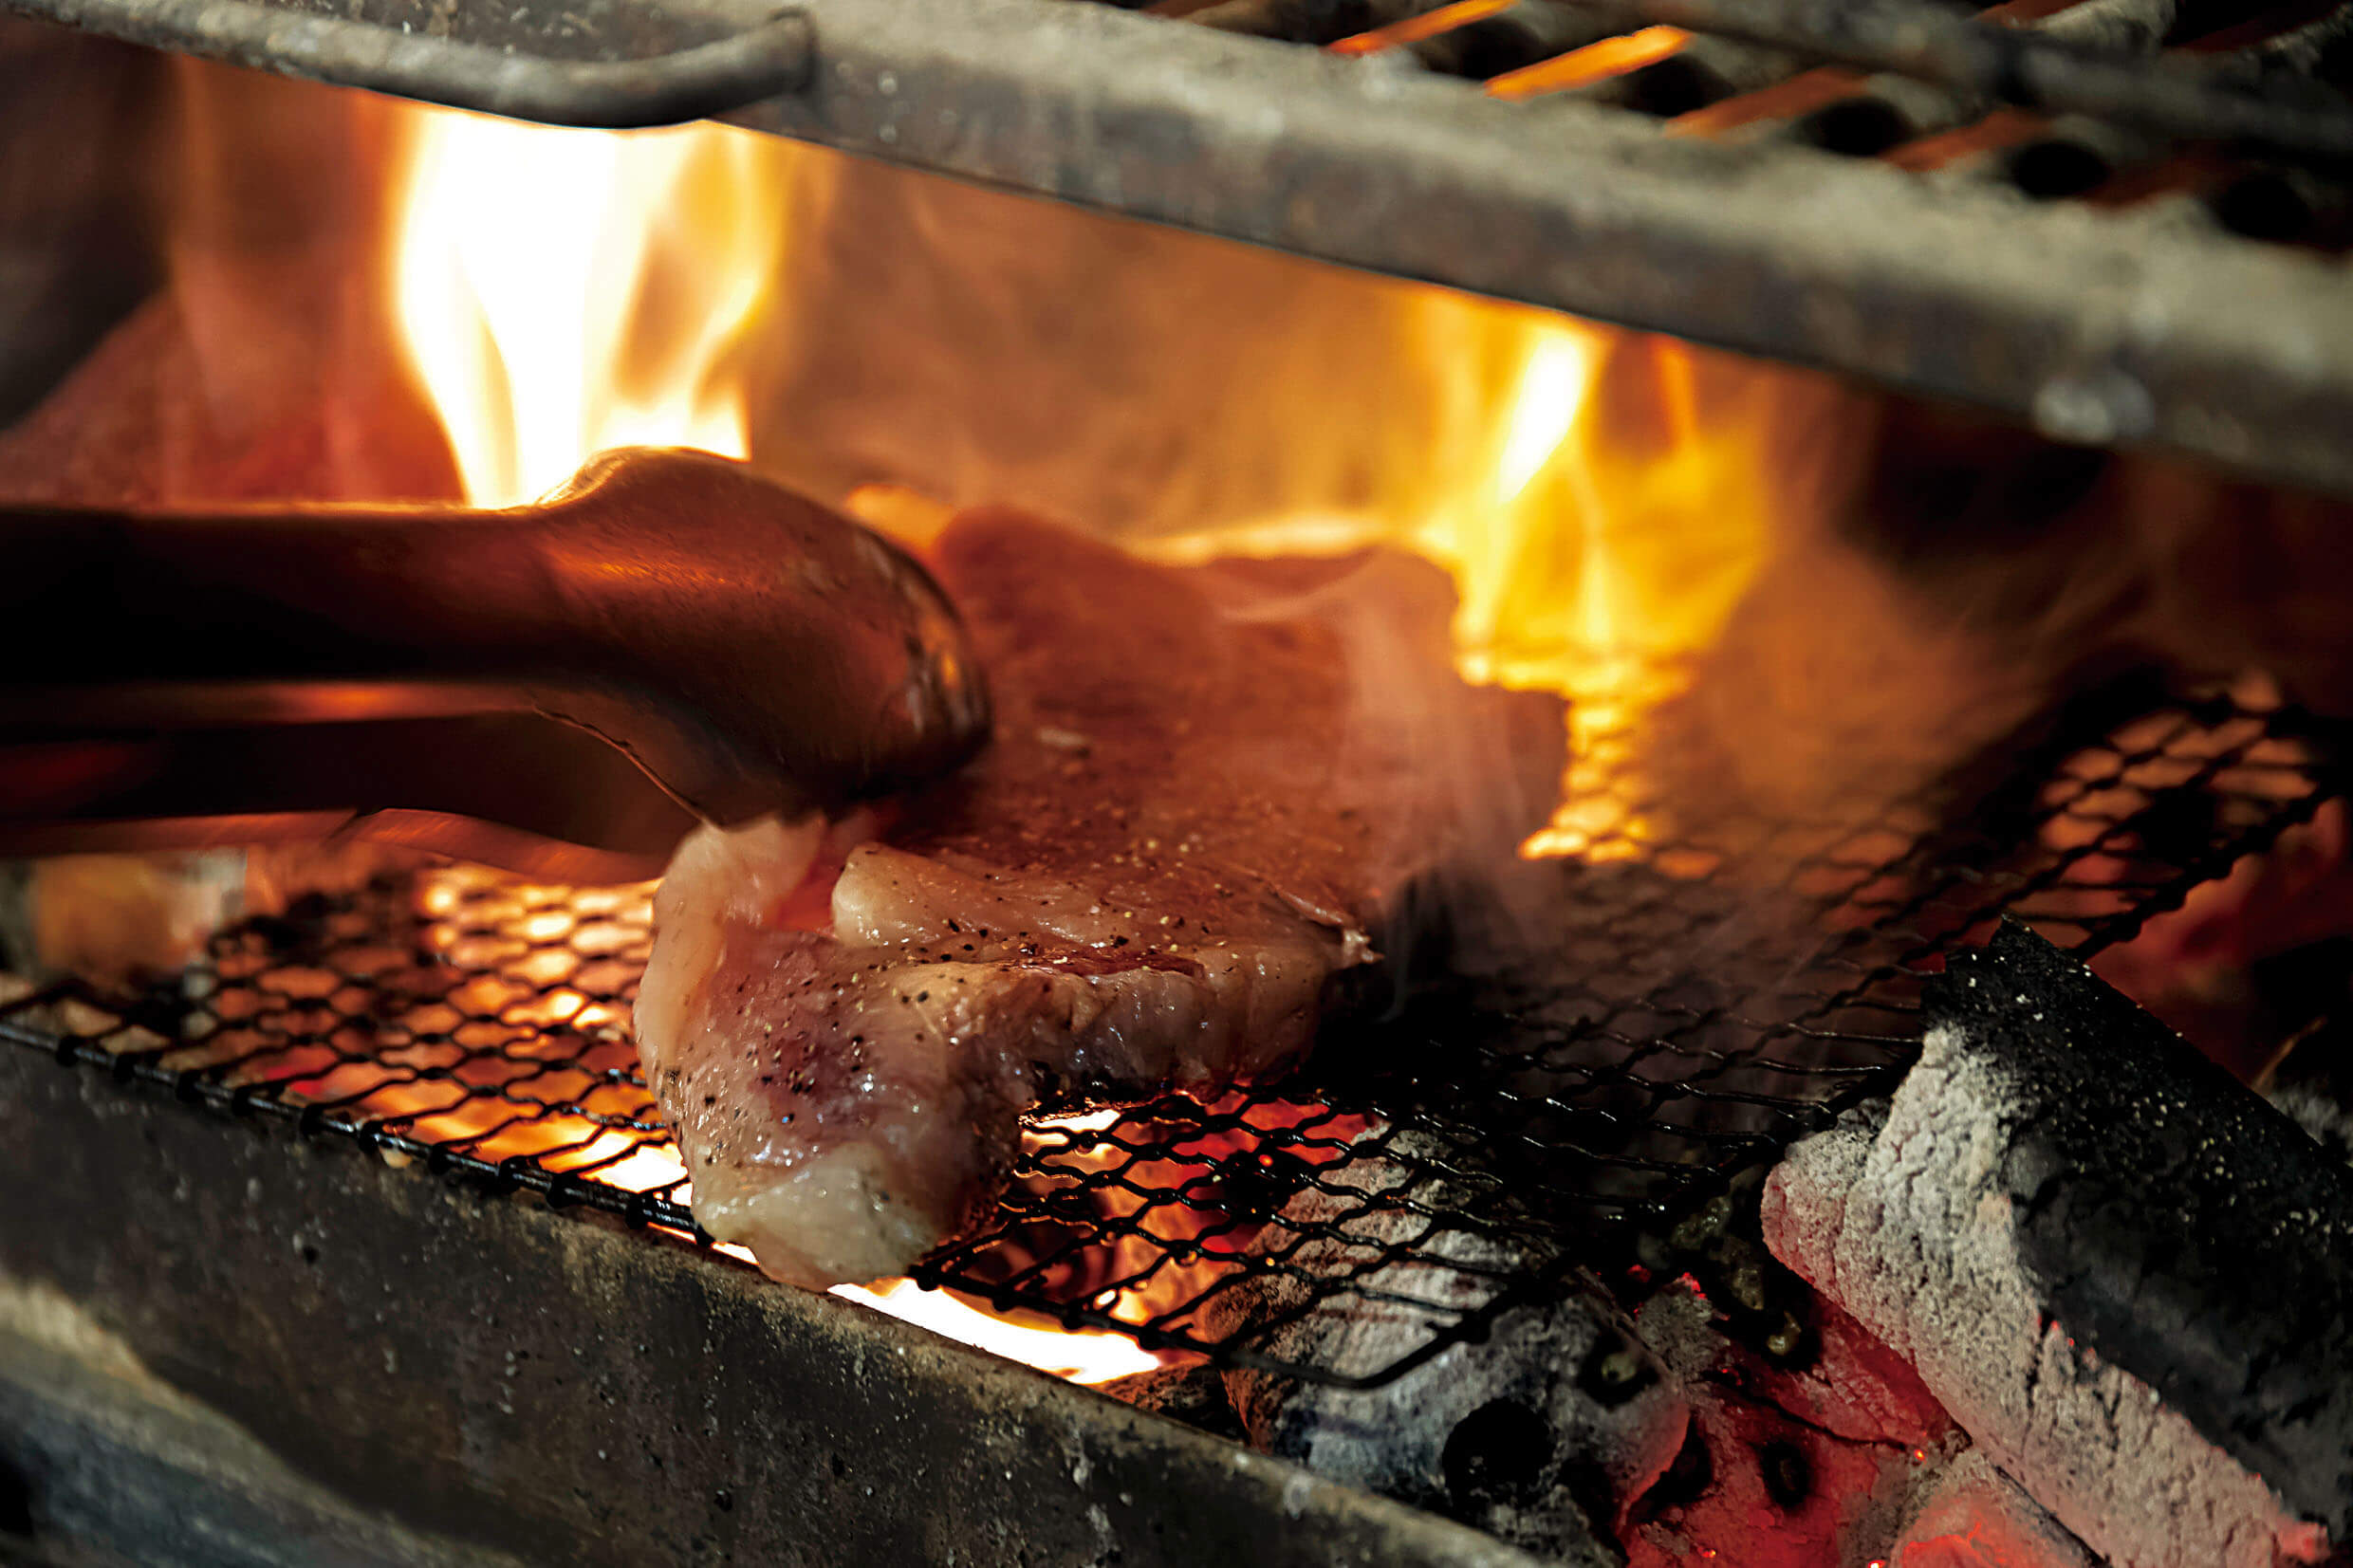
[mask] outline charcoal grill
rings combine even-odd
[[[1167,0],[1141,12],[1064,0],[809,0],[781,10],[766,0],[623,0],[524,8],[376,0],[349,10],[286,0],[9,0],[13,9],[145,43],[431,100],[566,123],[639,124],[711,115],[868,156],[1379,270],[1571,311],[2004,410],[2064,440],[2173,447],[2289,484],[2353,492],[2353,293],[2332,257],[2346,242],[2353,114],[2331,87],[2346,71],[2349,12],[2284,7],[2268,25],[2196,0],[2017,0],[1977,17],[1906,0]],[[1667,59],[1622,44],[1663,26],[1692,36]]]
[[[926,1259],[915,1278],[1012,1312],[1133,1336],[1141,1345],[1357,1388],[1392,1380],[1582,1271],[1676,1269],[1673,1230],[1711,1196],[1899,1077],[1918,1050],[1917,987],[1952,951],[2017,918],[2084,956],[2118,943],[2344,792],[2343,726],[2216,695],[2143,711],[2105,737],[2057,745],[1965,814],[1933,791],[1852,820],[1715,821],[1704,836],[1658,837],[1632,780],[1602,772],[1579,781],[1604,807],[1585,860],[1531,866],[1550,884],[1564,949],[1326,1042],[1306,1076],[1203,1104],[1177,1095],[1122,1112],[1035,1118],[1009,1197],[988,1228]],[[364,1144],[388,1159],[709,1244],[683,1200],[684,1176],[639,1073],[626,1015],[650,942],[648,888],[559,888],[467,866],[225,931],[180,986],[126,999],[72,981],[22,998],[0,1015],[0,1039],[221,1113],[292,1120],[304,1133]],[[1371,1305],[1409,1324],[1376,1364],[1297,1363],[1270,1347],[1302,1314]],[[1279,1275],[1295,1285],[1282,1313],[1255,1318],[1222,1310],[1249,1282]],[[1448,1232],[1512,1239],[1512,1267],[1449,1263]],[[1335,1199],[1310,1226],[1270,1218],[1306,1184]],[[1425,1263],[1429,1290],[1401,1297],[1383,1269],[1402,1257]],[[1350,1181],[1359,1161],[1404,1169],[1404,1181]],[[1409,1211],[1413,1225],[1367,1227],[1376,1205]]]
[[[631,126],[706,115],[923,169],[1806,364],[2007,412],[2066,441],[2177,449],[2286,484],[2353,494],[2353,294],[2343,279],[2353,120],[2340,99],[2353,9],[2294,8],[2254,24],[2185,0],[2018,0],[1977,16],[1874,0],[1239,0],[1134,10],[1065,0],[807,0],[797,6],[608,0],[526,9],[412,0],[0,0],[30,14],[239,63],[552,122]],[[2213,694],[2133,710],[2008,759],[2003,786],[1964,800],[1955,785],[1820,821],[1726,819],[1661,835],[1625,737],[1583,736],[1584,853],[1529,870],[1566,950],[1472,975],[1327,1040],[1306,1077],[1221,1098],[1034,1117],[1010,1191],[987,1227],[922,1262],[917,1281],[1065,1327],[1112,1330],[1156,1351],[1347,1389],[1382,1388],[1571,1284],[1634,1294],[1692,1263],[1694,1215],[1903,1073],[1917,1050],[1918,987],[1953,953],[2014,916],[2083,956],[2111,949],[2353,789],[2342,723]],[[219,1369],[275,1353],[276,1324],[244,1303],[286,1238],[233,1201],[254,1182],[304,1188],[353,1232],[387,1214],[393,1242],[323,1284],[372,1354],[397,1337],[410,1385],[457,1388],[413,1446],[431,1457],[501,1408],[460,1368],[417,1374],[452,1281],[407,1265],[406,1244],[445,1264],[479,1243],[430,1214],[436,1176],[545,1201],[485,1207],[499,1266],[552,1289],[494,1300],[542,1324],[612,1320],[565,1237],[631,1283],[621,1315],[719,1310],[793,1324],[709,1341],[774,1380],[729,1407],[755,1437],[691,1451],[649,1428],[648,1450],[699,1477],[769,1440],[778,1520],[823,1519],[841,1503],[798,1474],[812,1425],[775,1414],[814,1385],[800,1352],[880,1359],[887,1342],[822,1328],[824,1301],[666,1269],[689,1247],[728,1262],[694,1224],[677,1159],[639,1077],[626,1015],[649,941],[645,888],[557,888],[454,866],[225,931],[183,983],[133,996],[60,983],[0,1005],[26,1127],[89,1113],[102,1125],[60,1157],[27,1149],[5,1171],[10,1192],[45,1192],[44,1164],[136,1227],[113,1253],[167,1255],[191,1311],[125,1306],[143,1350],[286,1452],[334,1438],[323,1465],[348,1493],[513,1488],[594,1538],[616,1504],[584,1451],[537,1474],[498,1455],[373,1480],[367,1425],[329,1407],[372,1371],[329,1357],[242,1391]],[[1042,1525],[1059,1550],[1115,1498],[1098,1438],[1038,1459],[967,1364],[916,1387],[955,1411],[931,1448],[979,1436],[958,1493],[1013,1482],[1074,1501]],[[1286,1526],[1256,1543],[1272,1559],[1312,1560],[1334,1530],[1385,1560],[1472,1559],[1435,1519],[1364,1520],[1292,1477],[1217,1482],[1224,1458],[1199,1446],[1174,1451],[1185,1486]],[[896,1475],[866,1513],[920,1514],[939,1492],[880,1430],[902,1385],[880,1380],[840,1401]],[[15,1249],[85,1298],[144,1301],[116,1258],[84,1262],[56,1221]],[[1370,1308],[1405,1327],[1368,1359],[1301,1359],[1298,1319]],[[164,1104],[142,1109],[148,1160],[119,1089],[297,1133],[259,1153]],[[668,1334],[639,1393],[650,1409],[715,1378]],[[175,1238],[176,1161],[227,1182]],[[1171,1560],[1235,1551],[1213,1524],[1163,1543]],[[548,1398],[566,1444],[597,1411],[578,1390]],[[658,1521],[715,1520],[731,1502],[663,1497]],[[325,1145],[367,1154],[323,1179],[299,1152]],[[239,1238],[223,1267],[189,1264],[212,1229]],[[1012,1401],[1015,1428],[1053,1424],[1069,1407]],[[617,1226],[658,1244],[615,1248]]]

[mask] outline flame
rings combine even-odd
[[[406,348],[453,447],[469,502],[494,507],[524,503],[558,486],[596,451],[630,444],[692,445],[739,457],[749,453],[744,345],[759,327],[782,254],[789,185],[771,140],[713,125],[641,135],[553,130],[445,111],[412,109],[403,115],[406,168],[397,221],[396,307]],[[520,1156],[628,1190],[692,1197],[675,1144],[572,1115],[519,1116],[514,1098],[469,1099],[458,1083],[383,1077],[377,1063],[335,1063],[325,1051],[273,1063],[273,1076],[327,1070],[291,1085],[305,1098],[356,1101],[367,1115],[405,1118],[413,1137],[496,1160]],[[1112,1333],[1059,1331],[1009,1320],[954,1296],[899,1280],[838,1288],[834,1294],[986,1350],[1088,1385],[1160,1366],[1170,1359]],[[560,988],[505,1025],[609,1032],[613,1040],[546,1081],[502,1084],[503,1095],[547,1105],[585,1088],[588,1072],[629,1065],[623,1008]],[[543,945],[569,930],[586,890],[515,919],[511,938]],[[464,871],[429,877],[420,893],[424,913],[447,914],[471,888]],[[497,1003],[488,980],[425,1004],[425,1013]],[[461,937],[444,930],[441,947],[462,964]],[[637,889],[632,911],[642,924],[649,889]]]
[[[971,1305],[951,1292],[926,1290],[908,1280],[896,1280],[872,1288],[847,1285],[833,1286],[831,1294],[901,1319],[946,1337],[1084,1384],[1099,1384],[1124,1375],[1155,1370],[1164,1363],[1163,1356],[1144,1350],[1126,1337],[1097,1331],[1066,1331],[1034,1327],[1008,1320]]]
[[[444,422],[470,502],[489,506],[517,505],[547,492],[599,450],[631,444],[688,445],[745,457],[749,445],[740,347],[756,329],[782,253],[788,184],[775,177],[771,142],[715,125],[638,135],[549,129],[446,111],[411,114],[397,259],[397,312],[416,368]]]
[[[1467,678],[1567,694],[1574,733],[1560,815],[1525,851],[1606,858],[1644,850],[1652,829],[1626,779],[1625,734],[1678,687],[1677,662],[1713,640],[1806,489],[1790,423],[1820,414],[1824,398],[1776,374],[1657,340],[1493,302],[1320,272],[1295,295],[1312,313],[1248,397],[1164,399],[1196,449],[1176,464],[1193,527],[1178,534],[1100,504],[1100,521],[1161,557],[1340,551],[1385,541],[1441,563],[1458,583],[1457,655]],[[833,255],[859,194],[812,174],[806,149],[717,126],[637,135],[543,129],[417,106],[398,107],[393,304],[407,353],[446,431],[471,502],[503,507],[544,494],[609,445],[678,444],[772,459],[781,417],[769,373],[797,341],[839,342],[844,315],[874,333],[873,361],[908,361],[909,328],[885,308],[861,319],[863,279]],[[276,1064],[307,1094],[409,1119],[415,1137],[680,1197],[684,1174],[675,1149],[615,1084],[633,1061],[620,996],[531,974],[536,1012],[508,1017],[495,980],[424,1000],[416,1033],[449,1027],[448,1008],[520,1030],[561,1028],[601,1040],[584,1058],[536,1070],[509,1051],[497,1098],[477,1098],[431,1075],[452,1064],[391,1058],[398,1080],[371,1087],[332,1056]],[[1121,1322],[1152,1321],[1235,1265],[1251,1231],[1217,1213],[1216,1170],[1270,1134],[1310,1163],[1362,1125],[1306,1103],[1251,1110],[1289,1120],[1184,1135],[1125,1176],[1180,1203],[1105,1196],[1123,1242],[1090,1254],[1061,1294]],[[1018,267],[1066,234],[1077,257],[1102,235],[1052,209],[1028,208],[1013,264],[949,214],[917,212],[920,231],[959,235],[926,259],[946,269],[975,249],[972,350],[917,341],[928,377],[977,374],[991,386],[1065,373],[1087,323],[1029,341],[991,338],[994,319],[1022,320],[1017,286],[1000,298],[986,267]],[[1012,441],[973,453],[991,414],[975,405],[973,434],[919,451],[920,472],[879,459],[840,490],[862,518],[915,539],[936,532],[953,499],[1030,498]],[[1008,1320],[970,1301],[897,1280],[838,1294],[1083,1382],[1166,1363],[1120,1337]],[[1342,416],[1289,430],[1281,472],[1220,451],[1264,438],[1251,398],[1310,410],[1345,392],[1349,369],[1310,340],[1361,306],[1407,412],[1370,434]],[[1078,1180],[1121,1154],[1089,1120],[1064,1118],[1030,1132],[1050,1180]],[[578,915],[582,889],[533,906],[524,889],[510,938],[531,945]],[[806,422],[816,445],[844,446],[827,397]],[[1201,241],[1153,233],[1171,267],[1190,267]],[[1223,257],[1246,287],[1277,287],[1267,263]],[[892,416],[889,388],[869,423],[892,441],[919,420]],[[1038,453],[1089,452],[1086,432],[1055,433]],[[483,892],[428,885],[425,910]],[[787,242],[795,234],[819,238],[817,262]],[[571,1110],[643,1119],[644,1133]],[[472,967],[454,933],[448,956]]]
[[[1460,671],[1471,681],[1557,692],[1569,698],[1570,765],[1554,821],[1527,840],[1523,853],[1606,859],[1652,853],[1658,831],[1641,806],[1630,744],[1643,716],[1688,687],[1691,658],[1710,647],[1772,552],[1808,522],[1832,489],[1853,446],[1821,438],[1847,394],[1659,339],[1433,292],[1417,300],[1423,366],[1457,412],[1442,423],[1444,480],[1411,516],[1310,511],[1175,535],[1147,545],[1163,560],[1202,561],[1223,554],[1337,553],[1380,542],[1405,545],[1448,567],[1460,594],[1454,638]]]
[[[1644,851],[1651,829],[1630,799],[1622,737],[1681,685],[1677,662],[1711,644],[1774,543],[1819,495],[1822,416],[1842,396],[1826,383],[1547,312],[1333,274],[1312,284],[1319,310],[1368,309],[1368,335],[1396,344],[1394,431],[1364,431],[1344,416],[1285,432],[1293,479],[1266,482],[1263,462],[1220,460],[1263,425],[1248,400],[1170,397],[1171,416],[1197,437],[1181,490],[1195,513],[1185,532],[1134,541],[1165,558],[1344,550],[1380,540],[1413,548],[1449,567],[1460,586],[1459,662],[1469,679],[1557,691],[1571,698],[1571,766],[1559,817],[1527,850],[1607,858]],[[407,106],[397,230],[397,307],[405,343],[455,450],[470,500],[506,506],[544,493],[604,446],[687,443],[740,456],[793,439],[752,386],[797,331],[814,341],[862,300],[861,255],[825,250],[860,211],[804,148],[715,125],[638,135],[549,129]],[[1026,476],[1009,440],[1002,455],[936,454],[927,473],[869,471],[848,504],[879,526],[922,537],[946,514],[923,493],[1020,499]],[[936,265],[973,269],[973,310],[1020,321],[1029,306],[952,191],[911,195],[917,231],[959,236]],[[994,344],[990,364],[955,371],[957,344],[910,343],[875,320],[876,361],[925,356],[926,375],[954,390],[960,375],[991,388],[1052,377],[1072,347]],[[1345,392],[1346,364],[1277,347],[1262,398],[1284,410],[1320,407]],[[1053,209],[1024,209],[1018,252],[1082,255],[1101,239]],[[1157,235],[1173,267],[1189,267],[1196,241]],[[1171,325],[1145,327],[1129,356],[1143,359]],[[796,233],[822,239],[814,263],[787,241]],[[874,423],[918,427],[888,412],[893,387]],[[1107,487],[1101,523],[1120,522]],[[1091,446],[1080,431],[1056,452]]]

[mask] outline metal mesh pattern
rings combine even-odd
[[[1542,954],[1465,972],[1387,1022],[1340,1027],[1303,1079],[1202,1104],[1185,1098],[1035,1119],[1012,1190],[987,1229],[926,1260],[917,1277],[1016,1310],[1322,1380],[1369,1384],[1399,1374],[1626,1238],[1658,1235],[1695,1204],[1893,1078],[1915,1050],[1917,985],[1949,951],[2012,915],[2080,953],[2164,937],[2168,913],[2340,796],[2335,735],[2289,710],[2254,710],[2219,698],[2147,712],[2090,747],[2053,747],[1955,822],[1951,801],[1929,797],[1811,825],[1721,819],[1706,834],[1666,836],[1610,746],[1596,746],[1571,797],[1590,803],[1582,855],[1528,868],[1544,906]],[[650,942],[648,888],[574,890],[453,866],[223,932],[179,987],[125,1001],[69,985],[25,997],[0,1015],[6,1038],[221,1110],[279,1116],[410,1160],[695,1235],[682,1171],[638,1074],[627,1008]],[[1332,1313],[1387,1327],[1337,1344],[1301,1338],[1298,1325]]]
[[[1529,8],[1499,0],[1362,0],[1359,6],[1305,7],[1288,0],[1226,0],[1193,15],[1213,25],[1319,44],[1343,57],[1410,56],[1422,67],[1480,82],[1488,95],[1511,103],[1571,100],[1641,113],[1681,136],[1806,146],[1859,159],[2001,181],[2036,199],[2078,198],[2125,208],[2170,196],[2194,201],[2211,222],[2244,238],[2340,251],[2353,242],[2344,184],[2333,162],[2353,128],[2342,92],[2353,79],[2353,6],[2214,7],[2148,0],[2014,0],[1954,9],[1857,0],[1621,0],[1621,4]],[[1333,36],[1337,18],[1362,29]]]

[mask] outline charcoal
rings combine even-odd
[[[2089,1551],[1979,1450],[1971,1448],[1933,1472],[1912,1497],[1908,1516],[1893,1546],[1881,1551],[1876,1559],[1908,1568],[1925,1564],[1938,1567],[1984,1564],[1989,1568],[2101,1568]]]
[[[1829,1303],[1814,1301],[1805,1343],[1777,1353],[1727,1330],[1722,1310],[1688,1278],[1668,1284],[1641,1308],[1637,1327],[1685,1390],[1693,1411],[1692,1429],[1672,1470],[1636,1505],[1625,1539],[1641,1568],[1718,1559],[1750,1568],[1820,1568],[1823,1564],[1901,1561],[1887,1551],[1911,1515],[1909,1504],[1962,1444],[1949,1418],[1908,1367]],[[2029,1558],[2014,1568],[2059,1568]]]
[[[1614,1559],[1603,1541],[1621,1512],[1670,1467],[1683,1444],[1689,1413],[1680,1390],[1603,1292],[1570,1283],[1522,1305],[1494,1301],[1499,1281],[1561,1274],[1540,1242],[1510,1226],[1509,1206],[1462,1170],[1462,1153],[1419,1132],[1381,1132],[1292,1199],[1259,1239],[1260,1257],[1279,1266],[1225,1295],[1223,1333],[1245,1332],[1262,1357],[1340,1369],[1385,1367],[1427,1341],[1431,1315],[1499,1306],[1486,1336],[1449,1347],[1394,1379],[1364,1390],[1313,1383],[1244,1367],[1227,1374],[1227,1391],[1251,1444],[1333,1478],[1470,1522],[1517,1547],[1565,1562],[1602,1564]],[[1436,1221],[1436,1214],[1494,1216],[1489,1227]]]
[[[2068,957],[2015,925],[1981,952],[1960,954],[1927,990],[1922,1058],[1889,1100],[1869,1104],[1793,1150],[1767,1184],[1763,1220],[1774,1254],[1908,1359],[1980,1450],[2093,1550],[2124,1568],[2162,1564],[2257,1568],[2321,1558],[2329,1540],[2353,1540],[2353,1383],[2342,1375],[2353,1309],[2344,1264],[2353,1241],[2353,1176],[2293,1124]]]
[[[2332,1158],[2341,1163],[2353,1163],[2353,1112],[2343,1100],[2310,1084],[2296,1084],[2270,1091],[2267,1096],[2272,1105],[2291,1120]]]
[[[1246,1436],[1227,1395],[1222,1375],[1206,1362],[1183,1366],[1164,1367],[1114,1379],[1100,1385],[1100,1392],[1133,1407],[1159,1414],[1217,1436],[1242,1441]]]

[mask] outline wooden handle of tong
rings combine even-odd
[[[917,562],[860,526],[709,453],[639,450],[603,454],[546,502],[511,510],[314,506],[161,514],[53,509],[0,511],[0,850],[146,847],[306,836],[357,817],[368,833],[544,871],[565,864],[646,876],[695,818],[732,824],[769,812],[838,808],[955,766],[986,737],[987,694],[952,606]]]

